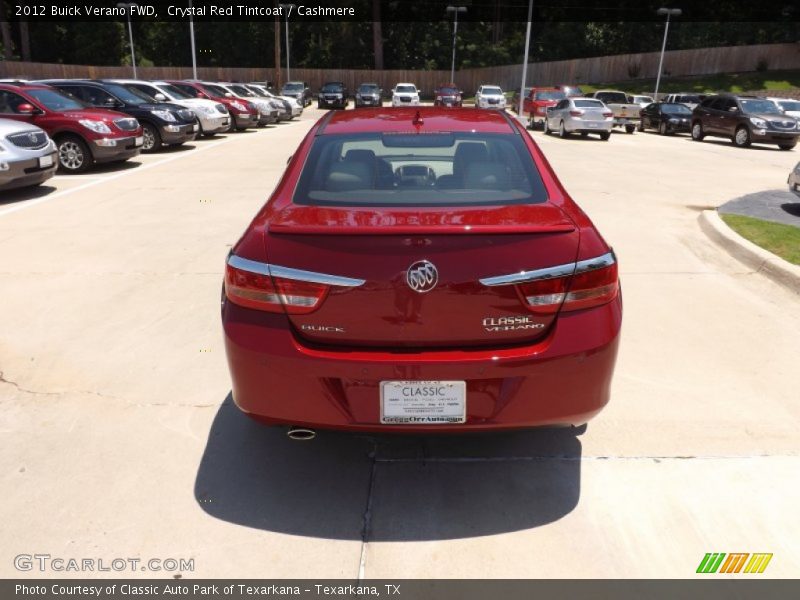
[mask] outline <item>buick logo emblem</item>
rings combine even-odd
[[[29,133],[28,136],[29,142],[34,143],[36,143],[38,140],[38,135],[35,133]]]
[[[425,293],[434,289],[438,282],[438,272],[435,266],[429,260],[423,260],[413,263],[408,269],[406,275],[406,280],[409,287],[413,290],[419,293]]]

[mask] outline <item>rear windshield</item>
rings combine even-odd
[[[620,92],[597,92],[594,97],[606,103],[616,103],[623,104],[627,103],[627,97],[624,93]]]
[[[54,111],[79,110],[89,106],[72,97],[64,94],[58,91],[49,89],[29,89],[25,92],[33,97],[47,108]]]
[[[527,148],[518,134],[489,134],[464,132],[420,134],[414,133],[385,134],[375,133],[324,135],[317,137],[307,159],[294,196],[295,204],[329,206],[472,206],[540,203],[547,199],[544,185]]]
[[[565,98],[566,96],[564,92],[556,90],[551,91],[542,91],[536,92],[534,96],[534,100],[557,101]]]
[[[578,108],[604,108],[604,103],[598,100],[589,99],[584,100],[573,100],[574,106]]]

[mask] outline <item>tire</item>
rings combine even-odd
[[[600,133],[600,139],[603,141],[608,141],[610,138],[610,132],[602,132],[604,133]]]
[[[638,126],[638,130],[639,132],[643,132],[645,131],[644,122],[644,118],[641,118]]]
[[[322,108],[321,102],[320,104],[318,101],[317,108],[321,110]]]
[[[586,138],[588,137],[588,133],[586,132],[581,132],[581,134],[580,134],[582,138]]]
[[[558,134],[560,138],[564,139],[569,135],[565,128],[563,120],[560,122]]]
[[[792,142],[794,143],[784,144],[779,144],[778,146],[780,150],[787,151],[794,149],[797,144],[797,142]]]
[[[663,136],[664,136],[668,135],[668,131],[666,122],[662,121],[659,126],[659,134]]]
[[[548,121],[545,117],[545,119],[543,123],[543,132],[545,135],[549,135],[553,132],[549,129],[548,125]]]
[[[150,153],[151,152],[155,152],[161,149],[162,145],[161,137],[156,127],[149,123],[142,123],[144,141],[142,147],[142,152]]]
[[[702,141],[705,136],[702,125],[701,121],[697,121],[692,124],[691,136],[694,141]]]
[[[59,163],[58,170],[62,172],[75,174],[84,172],[90,168],[94,161],[88,146],[82,139],[74,135],[64,135],[58,137],[56,143],[58,150],[58,157]]]
[[[736,130],[733,137],[733,142],[736,147],[744,148],[750,146],[751,142],[750,132],[746,126],[739,126]]]
[[[626,125],[625,128],[625,132],[628,134],[633,134],[635,130],[635,126],[633,125]]]

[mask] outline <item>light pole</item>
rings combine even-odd
[[[138,5],[135,3],[125,3],[121,2],[117,3],[117,7],[126,9],[127,21],[129,36],[129,40],[134,80],[137,78],[137,72],[135,54],[132,30],[131,19],[132,8]]]
[[[286,61],[287,77],[287,81],[291,81],[290,70],[290,49],[289,26],[289,15],[294,8],[295,8],[295,4],[280,4],[280,7],[287,11],[285,18],[285,26],[286,48]]]
[[[666,44],[670,18],[672,16],[680,16],[682,13],[682,9],[662,8],[657,9],[657,14],[660,16],[666,16],[666,20],[665,29],[661,52],[659,61],[659,65],[654,95],[654,100],[658,102],[658,92]]]
[[[189,17],[190,39],[191,47],[192,63],[193,79],[197,81],[196,47],[195,42],[194,28],[193,25],[193,18],[191,9],[192,7],[192,0],[189,0],[190,15]]]
[[[524,59],[522,69],[521,85],[519,98],[518,113],[518,118],[524,118],[523,110],[524,102],[526,78],[527,72],[529,53],[530,40],[532,16],[533,0],[529,0],[526,33],[526,37],[524,55]]]
[[[458,13],[467,13],[467,6],[458,6],[448,5],[445,11],[454,13],[454,23],[453,38],[452,51],[451,74],[450,82],[454,83],[455,58],[456,54],[457,29],[458,19]]]

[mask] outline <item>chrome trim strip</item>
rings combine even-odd
[[[366,280],[338,276],[273,265],[247,259],[234,255],[230,255],[227,262],[230,266],[245,271],[299,281],[342,287],[357,287],[364,284]]]
[[[609,266],[616,261],[615,254],[611,251],[601,256],[573,263],[564,264],[530,271],[523,271],[518,273],[479,279],[480,283],[488,287],[522,283],[539,280],[557,278],[579,273],[582,273]]]

